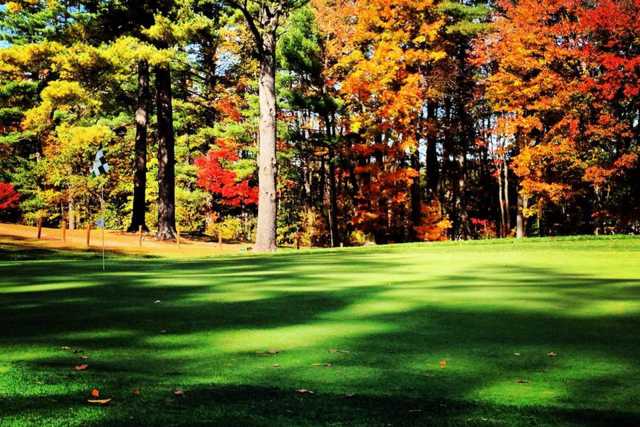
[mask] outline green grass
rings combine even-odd
[[[92,255],[0,247],[0,425],[187,425],[364,425],[640,425],[640,238],[602,238],[598,239],[534,239],[523,242],[506,241],[408,245],[328,251],[285,252],[275,255],[183,260],[109,257],[107,273],[100,271],[100,259]],[[92,406],[85,402],[93,386],[114,400],[107,407]],[[74,371],[81,354],[87,355],[88,370]],[[184,389],[184,396],[174,396],[175,388]],[[298,389],[312,390],[315,394],[299,394]]]

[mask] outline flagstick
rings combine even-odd
[[[105,220],[105,213],[104,190],[104,183],[101,187],[101,199],[102,221],[102,265],[103,273],[105,270],[105,225],[106,227]]]

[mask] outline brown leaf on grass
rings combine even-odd
[[[139,388],[135,388],[132,390],[132,394],[135,396],[139,396],[141,393],[140,389]]]
[[[306,389],[299,389],[295,391],[299,394],[315,394],[314,391]]]
[[[332,367],[332,364],[330,363],[313,363],[312,366],[315,367]]]
[[[100,397],[100,393],[99,389],[95,388],[93,389],[92,389],[90,393],[91,397],[95,398],[99,398]]]
[[[440,359],[439,366],[442,370],[443,369],[447,367],[447,360],[443,359],[441,361]]]
[[[74,370],[79,371],[83,371],[87,369],[88,369],[89,365],[87,364],[79,364],[81,365],[76,365],[74,368]]]
[[[550,352],[546,354],[548,355],[546,356],[552,357],[556,357],[558,354],[555,352]]]
[[[109,404],[112,400],[111,398],[106,398],[108,399],[88,399],[87,402],[91,404],[101,405],[105,405]]]

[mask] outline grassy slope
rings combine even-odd
[[[523,243],[504,242],[400,246],[200,260],[146,260],[120,257],[108,260],[109,271],[102,273],[94,255],[49,252],[24,252],[14,247],[0,247],[0,425],[62,425],[193,425],[212,423],[227,425],[368,425],[401,424],[492,425],[591,424],[640,425],[640,339],[640,239],[531,240]],[[114,399],[109,407],[92,407],[84,402],[93,386]],[[76,373],[71,367],[84,362],[64,345],[88,355],[89,370]],[[316,394],[299,395],[295,389],[312,389]],[[186,392],[182,398],[172,394],[178,386]],[[280,351],[274,355],[256,354],[271,349]]]

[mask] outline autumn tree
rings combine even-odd
[[[337,2],[334,8],[326,8],[330,17],[325,25],[336,22],[331,28],[325,28],[334,35],[329,48],[336,59],[329,78],[340,82],[340,94],[347,104],[348,120],[353,141],[351,150],[357,165],[353,170],[357,180],[356,213],[353,221],[362,231],[375,234],[376,241],[405,240],[420,225],[422,208],[421,193],[411,191],[412,184],[419,183],[420,171],[414,161],[420,139],[420,128],[429,88],[425,73],[426,69],[445,58],[446,54],[437,44],[443,22],[434,2],[425,0],[390,3],[385,1],[351,2]],[[414,153],[413,165],[407,161]],[[418,199],[412,206],[412,194]]]

